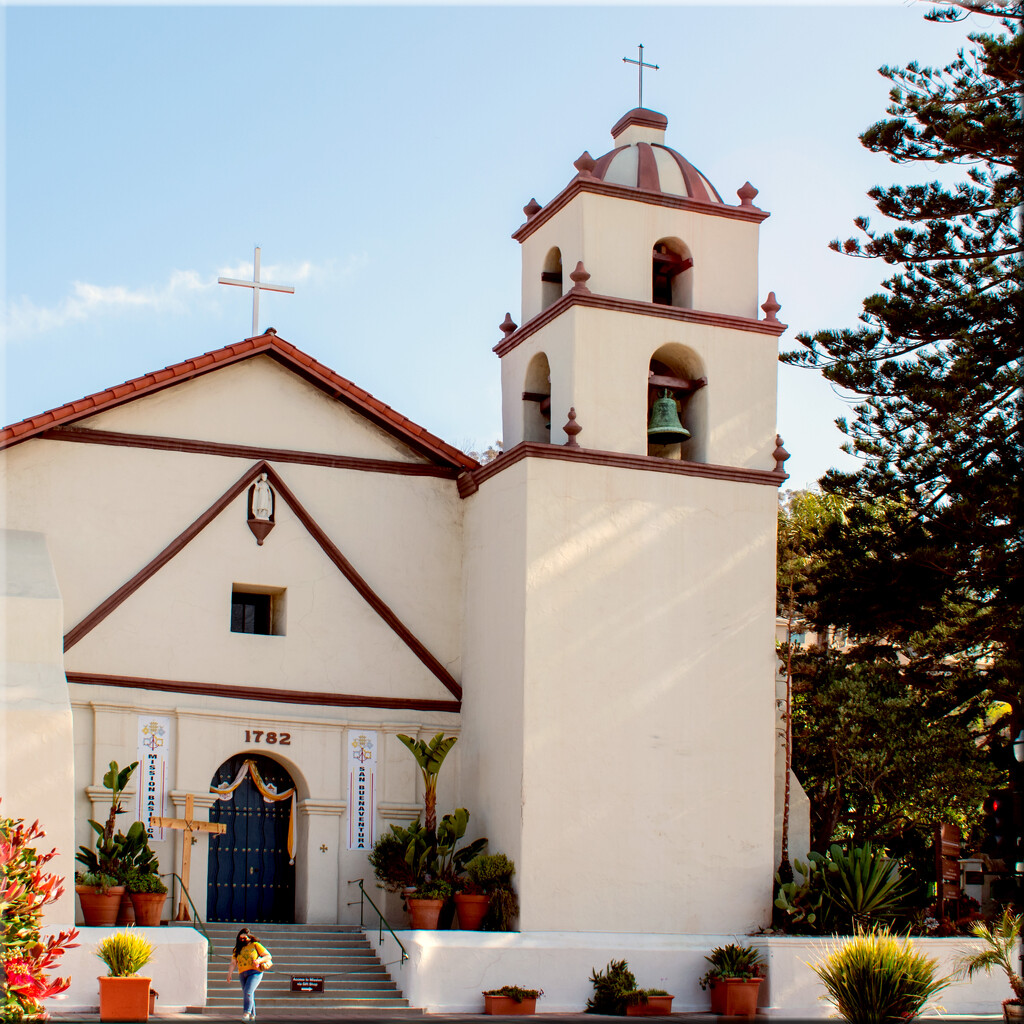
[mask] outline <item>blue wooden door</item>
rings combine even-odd
[[[248,773],[229,800],[216,800],[210,810],[209,821],[226,824],[227,830],[223,835],[211,835],[209,848],[207,919],[211,921],[250,922],[294,922],[294,865],[289,863],[287,840],[291,801],[265,802]],[[294,785],[287,771],[276,761],[261,755],[238,755],[225,762],[214,776],[211,785],[220,786],[233,781],[245,760],[253,760],[265,784],[273,785],[278,793],[289,789]]]

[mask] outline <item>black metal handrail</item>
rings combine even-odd
[[[362,879],[348,880],[348,884],[358,884],[361,894],[359,903],[360,909],[360,927],[364,928],[363,911],[363,897],[367,900],[377,914],[379,919],[378,940],[382,941],[383,930],[386,928],[398,945],[401,951],[401,965],[405,962],[409,957],[404,945],[391,927],[386,921],[382,913],[371,897],[365,890]]]
[[[209,953],[217,956],[213,942],[206,930],[200,915],[188,890],[180,876],[175,872],[166,872],[161,874],[165,877],[171,877],[176,879],[181,889],[193,911],[194,919],[191,924],[198,927],[208,944],[208,949]],[[222,955],[222,959],[226,959]]]

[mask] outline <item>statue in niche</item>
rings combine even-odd
[[[261,473],[254,486],[252,494],[252,517],[256,520],[269,522],[272,517],[274,496],[272,489],[268,481],[266,473]]]

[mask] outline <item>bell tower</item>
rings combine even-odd
[[[612,129],[614,148],[597,159],[584,151],[567,186],[544,206],[532,200],[514,237],[522,249],[522,326],[507,316],[495,351],[501,359],[504,455],[459,480],[465,503],[465,618],[462,764],[466,797],[491,844],[516,862],[523,932],[744,933],[769,923],[774,860],[775,708],[775,524],[784,453],[775,432],[778,305],[771,294],[758,311],[758,228],[768,214],[753,205],[757,190],[745,183],[732,206],[686,158],[665,144],[666,116],[640,107],[628,112]]]
[[[596,160],[585,151],[575,163],[576,175],[546,207],[532,201],[524,210],[528,219],[513,235],[522,245],[522,328],[505,322],[506,337],[495,349],[501,358],[504,439],[506,451],[521,441],[563,443],[562,425],[571,406],[583,431],[579,444],[592,449],[746,468],[772,467],[775,419],[774,371],[775,339],[782,331],[773,297],[764,305],[765,319],[758,319],[757,230],[768,214],[752,205],[757,192],[748,182],[738,190],[739,205],[726,204],[712,183],[678,152],[665,144],[667,117],[639,107],[626,113],[612,128],[614,148]],[[689,439],[649,444],[647,431],[654,401],[671,396]],[[550,403],[553,422],[539,412]]]

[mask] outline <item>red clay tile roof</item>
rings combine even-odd
[[[370,420],[432,461],[461,470],[478,468],[477,461],[435,436],[275,334],[265,333],[142,376],[0,429],[0,450],[29,439],[52,427],[63,426],[230,364],[261,354],[267,355]]]

